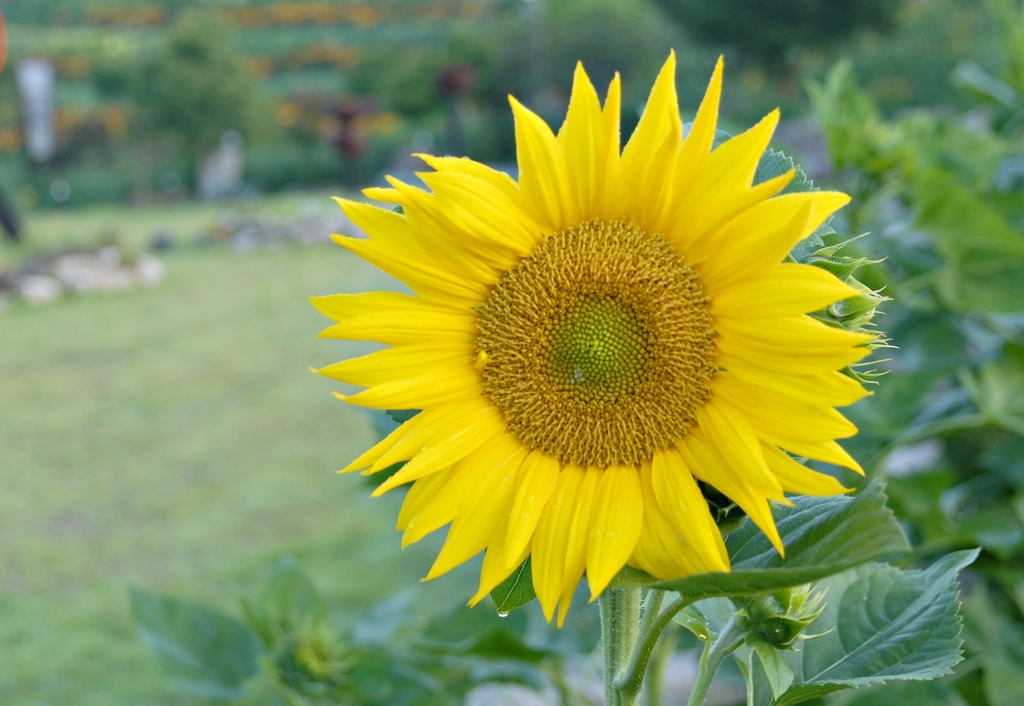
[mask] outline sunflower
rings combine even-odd
[[[397,520],[404,547],[449,524],[446,541],[427,577],[434,578],[486,551],[475,604],[532,555],[532,582],[547,618],[563,620],[576,587],[585,574],[594,599],[627,563],[661,579],[730,569],[724,543],[696,481],[708,483],[740,506],[782,553],[769,503],[787,503],[785,492],[824,495],[846,491],[834,478],[805,468],[793,455],[861,470],[835,440],[857,431],[836,409],[867,394],[855,380],[839,371],[865,356],[871,336],[826,325],[806,314],[859,293],[823,269],[784,261],[790,250],[849,200],[845,194],[822,191],[782,194],[793,172],[752,186],[755,170],[777,124],[778,111],[713,150],[723,71],[720,59],[694,121],[685,135],[675,92],[675,59],[671,55],[659,74],[635,132],[620,152],[620,80],[612,80],[603,107],[582,66],[577,66],[567,116],[558,134],[512,97],[520,180],[468,159],[421,155],[433,171],[419,174],[429,192],[389,178],[392,187],[364,191],[389,208],[338,200],[343,210],[370,238],[334,237],[338,243],[407,284],[414,294],[375,292],[315,297],[312,304],[335,322],[322,337],[378,341],[389,348],[320,369],[318,373],[367,389],[342,399],[359,406],[420,411],[343,470],[373,473],[406,462],[373,495],[412,483]]]

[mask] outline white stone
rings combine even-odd
[[[42,305],[58,299],[62,293],[62,288],[60,282],[52,277],[41,275],[25,275],[18,281],[18,288],[21,296],[29,305]]]
[[[163,262],[158,258],[149,254],[144,254],[139,257],[135,270],[138,280],[142,285],[149,286],[154,286],[162,282],[166,274],[166,268]]]
[[[96,274],[97,266],[101,264],[95,255],[83,253],[76,253],[61,256],[57,259],[52,268],[53,274],[69,292],[84,293],[96,289]]]

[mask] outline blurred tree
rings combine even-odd
[[[245,136],[260,123],[257,80],[249,71],[242,56],[234,51],[227,28],[213,14],[188,11],[172,26],[159,47],[132,75],[126,86],[147,126],[153,131],[172,133],[181,141],[190,159],[198,161],[203,154],[216,146],[222,134],[228,130],[237,130]],[[113,86],[118,85],[116,76],[104,79]]]
[[[791,49],[806,47],[823,48],[862,29],[887,30],[893,27],[900,4],[897,0],[847,0],[841,3],[830,0],[720,0],[714,3],[703,0],[656,0],[666,13],[680,22],[697,40],[710,43],[734,45],[738,51],[776,75],[787,70],[787,56]]]

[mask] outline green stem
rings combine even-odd
[[[645,610],[639,636],[636,641],[628,665],[618,676],[615,687],[628,694],[638,695],[642,687],[646,671],[653,652],[661,635],[677,614],[692,602],[681,596],[675,598],[659,612],[657,608],[661,606],[665,593],[655,590],[648,594],[648,599],[645,603],[645,609],[649,604],[653,609],[649,611]]]
[[[629,694],[617,688],[617,678],[632,654],[639,630],[640,620],[640,588],[607,588],[600,598],[601,625],[604,662],[605,702],[606,706],[638,706],[638,694]]]
[[[646,706],[661,706],[661,689],[664,670],[678,643],[681,626],[670,622],[658,642],[651,659],[646,680]]]
[[[738,623],[734,615],[726,625],[721,633],[713,640],[709,640],[706,644],[700,659],[698,672],[692,692],[687,702],[687,706],[702,706],[715,675],[725,657],[732,653],[743,642],[746,632]]]

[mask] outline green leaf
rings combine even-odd
[[[1011,109],[1021,108],[1022,96],[1015,88],[993,76],[973,61],[963,61],[955,67],[951,77],[953,85],[966,90]]]
[[[935,236],[947,263],[937,282],[937,289],[949,304],[960,310],[1006,312],[1018,311],[1024,298],[1024,238],[1009,222],[994,200],[959,182],[951,175],[936,167],[927,167],[920,170],[914,181],[914,197],[917,224]]]
[[[1024,670],[1024,628],[995,607],[990,594],[984,583],[979,583],[964,604],[964,614],[966,621],[965,637],[969,651],[980,656],[983,666],[983,688],[990,706],[1018,706],[1024,702],[1024,681],[1019,677]]]
[[[396,423],[400,425],[410,420],[418,414],[421,410],[414,409],[412,410],[385,410],[385,413]]]
[[[536,597],[532,582],[531,559],[529,556],[524,563],[494,589],[490,595],[495,604],[497,614],[506,614],[529,603]]]
[[[773,698],[777,698],[786,692],[794,680],[794,672],[786,663],[781,650],[777,649],[762,639],[752,636],[754,640],[748,637],[748,643],[752,649],[750,660],[756,654],[760,662],[760,666],[770,686]],[[749,664],[748,669],[754,666]]]
[[[434,617],[424,629],[416,643],[419,648],[451,655],[471,656],[494,659],[509,659],[529,663],[537,663],[550,655],[549,651],[532,647],[523,642],[529,622],[526,614],[521,611],[500,617],[489,611],[472,609],[461,606],[451,611]]]
[[[975,402],[986,417],[993,422],[1020,435],[1024,435],[1024,346],[1007,344],[1000,359],[982,367],[976,383],[970,387]]]
[[[841,699],[841,706],[892,706],[897,703],[909,706],[925,705],[930,706],[962,706],[964,702],[954,690],[935,681],[896,681],[890,683],[859,690]]]
[[[253,636],[245,626],[231,618],[208,608],[176,599],[162,597],[132,588],[130,599],[135,628],[141,640],[154,654],[176,686],[184,691],[207,699],[232,700],[243,697],[242,683],[258,671],[257,659],[259,648]]]
[[[696,600],[718,596],[740,596],[805,584],[871,561],[908,551],[909,545],[895,518],[886,506],[882,481],[874,481],[856,496],[811,497],[799,496],[792,498],[793,507],[774,506],[773,515],[786,550],[786,558],[781,557],[761,531],[748,519],[724,539],[731,559],[732,571],[700,574],[669,581],[658,581],[635,569],[624,571],[614,581],[614,585],[640,585],[678,592],[688,598]]]
[[[813,182],[807,176],[805,171],[797,164],[793,158],[780,151],[767,149],[762,156],[756,169],[753,181],[754,185],[764,182],[782,175],[791,170],[795,170],[794,178],[781,193],[789,193],[804,192],[814,190]]]
[[[283,634],[295,631],[301,625],[324,620],[327,615],[326,605],[305,571],[294,557],[286,556],[279,561],[252,600],[241,599],[242,610],[266,647],[272,647]]]
[[[961,659],[961,619],[959,613],[957,573],[976,559],[979,549],[952,553],[925,570],[902,571],[888,564],[871,564],[859,567],[819,582],[815,588],[826,590],[826,605],[821,615],[808,626],[808,632],[820,635],[801,644],[798,650],[779,654],[794,674],[793,683],[779,698],[772,700],[770,680],[753,669],[750,685],[751,703],[789,706],[842,689],[862,687],[897,680],[928,680],[948,673]],[[738,660],[750,656],[737,653]]]

